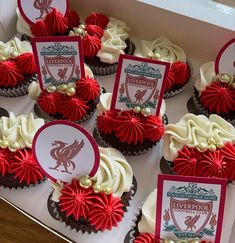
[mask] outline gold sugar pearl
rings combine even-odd
[[[16,142],[14,142],[9,145],[9,149],[12,151],[15,151],[21,148],[20,144]]]
[[[208,140],[208,144],[215,144],[216,142],[214,138],[209,138]]]
[[[113,192],[111,188],[110,187],[106,187],[104,191],[104,193],[108,195],[112,193]]]
[[[220,80],[223,82],[228,82],[232,81],[232,76],[226,73],[222,73],[220,76]]]
[[[147,56],[149,58],[153,58],[153,53],[149,52]]]
[[[69,96],[72,96],[76,94],[76,89],[73,87],[69,87],[67,90],[66,94]]]
[[[67,86],[66,84],[61,84],[58,89],[61,91],[66,91],[68,87]]]
[[[141,110],[140,106],[135,106],[133,109],[133,110],[135,113],[139,113]]]
[[[199,143],[197,148],[201,151],[207,150],[208,148],[207,144],[205,143],[200,143],[200,145]]]
[[[97,193],[101,192],[102,190],[101,186],[99,185],[94,185],[93,188],[94,192]]]
[[[151,113],[151,112],[150,108],[146,107],[142,109],[141,110],[142,115],[146,117],[150,115]]]
[[[50,93],[54,93],[57,89],[55,85],[51,85],[47,87],[47,91]]]
[[[157,60],[160,60],[161,59],[161,55],[158,53],[154,53],[154,54],[153,58]]]
[[[212,144],[209,145],[209,150],[213,152],[216,151],[216,145]]]
[[[216,144],[216,145],[218,148],[222,148],[224,146],[223,141],[222,143],[221,141]]]
[[[1,142],[1,148],[4,148],[5,149],[6,147],[7,149],[10,144],[8,141],[4,140]]]
[[[81,178],[80,178],[79,182],[80,186],[86,189],[90,188],[92,185],[92,180],[88,177],[83,177]]]

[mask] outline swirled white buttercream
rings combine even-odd
[[[99,147],[100,157],[100,164],[97,172],[95,176],[91,178],[93,182],[93,186],[98,184],[101,188],[105,188],[109,187],[112,191],[112,195],[115,197],[121,197],[124,192],[129,192],[131,189],[133,177],[133,172],[125,157],[117,150],[112,148],[105,148]],[[52,200],[58,202],[61,195],[60,191],[61,191],[63,187],[63,183],[59,181],[50,183],[54,190],[53,193]]]
[[[203,144],[207,147],[209,146],[208,138],[213,138],[216,143],[222,142],[224,144],[227,142],[235,142],[235,128],[229,123],[219,116],[214,114],[210,115],[209,119],[203,115],[196,115],[189,113],[184,115],[178,123],[174,124],[168,124],[165,129],[165,133],[163,137],[163,155],[165,159],[169,161],[173,161],[178,155],[178,151],[182,149],[185,146],[192,148],[197,147]]]
[[[4,43],[0,41],[0,61],[4,61],[10,59],[10,58],[14,58],[21,54],[27,52],[31,52],[32,54],[32,49],[31,44],[27,41],[20,41],[16,36],[15,38],[5,43]]]
[[[92,179],[95,185],[99,185],[101,188],[105,188],[109,187],[112,191],[112,195],[115,197],[120,197],[122,196],[124,192],[129,192],[131,188],[133,177],[133,172],[125,157],[117,150],[113,148],[104,148],[100,147],[99,149],[100,153],[100,163],[99,168],[96,174]]]
[[[156,202],[157,190],[155,189],[147,198],[143,205],[142,210],[142,216],[140,221],[138,225],[138,229],[140,233],[148,233],[155,234],[155,230],[156,212]]]
[[[28,88],[28,92],[29,96],[31,99],[36,101],[41,92],[41,89],[38,83],[34,81],[34,82],[31,83]],[[90,68],[87,64],[84,63],[85,73],[85,75],[90,77],[94,78],[94,76]]]
[[[103,112],[108,111],[110,110],[112,97],[112,93],[105,93],[100,96],[100,101],[97,106],[97,115],[101,115]],[[160,111],[160,115],[161,117],[165,114],[166,110],[166,104],[164,100],[163,99]]]
[[[17,30],[18,32],[26,35],[30,37],[33,37],[33,35],[28,24],[21,15],[18,8],[16,9],[17,19],[18,17],[17,24]]]
[[[111,17],[110,16],[109,21],[109,22],[105,30],[104,29],[104,34],[101,40],[101,48],[97,54],[97,55],[100,59],[102,62],[111,64],[116,63],[118,62],[119,56],[120,54],[124,54],[124,50],[127,46],[125,42],[129,37],[129,34],[130,30],[126,23],[115,18]]]
[[[200,67],[200,79],[197,79],[194,84],[195,87],[199,93],[199,95],[200,95],[202,91],[206,88],[206,86],[210,85],[211,82],[213,82],[213,78],[214,78],[216,74],[215,73],[215,63],[213,62],[209,62],[204,64]]]
[[[151,41],[141,40],[141,42],[140,47],[136,50],[135,55],[138,56],[147,58],[150,55],[154,56],[154,54],[160,54],[161,60],[164,61],[172,63],[179,61],[184,62],[186,62],[186,55],[183,49],[179,46],[174,44],[168,39],[164,37],[160,37],[153,41]]]
[[[1,117],[0,120],[0,139],[4,141],[8,141],[10,143],[17,143],[19,144],[21,149],[24,148],[31,148],[32,146],[32,141],[35,134],[40,127],[44,125],[44,120],[40,118],[34,119],[33,114],[34,113],[30,113],[26,115],[21,115],[17,117],[13,114],[15,113],[10,113],[9,119],[8,117]]]

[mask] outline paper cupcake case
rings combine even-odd
[[[124,240],[124,243],[134,243],[135,238],[140,234],[138,230],[138,223],[140,222],[142,215],[142,207],[138,208],[138,210],[134,215],[133,221],[132,219],[133,225],[132,224],[131,229],[127,234]]]
[[[149,141],[149,143],[147,147],[142,149],[140,149],[137,151],[136,151],[125,149],[127,147],[125,146],[122,147],[126,147],[124,148],[118,148],[120,147],[114,145],[118,144],[116,145],[122,145],[123,143],[119,141],[116,137],[112,136],[108,136],[105,138],[99,131],[96,126],[94,132],[95,136],[99,139],[98,143],[100,143],[106,147],[112,147],[122,152],[123,155],[130,156],[136,156],[144,154],[152,150],[160,141],[161,140],[159,140],[155,142]],[[163,119],[163,122],[166,126],[168,123],[168,119],[166,115],[165,115],[161,118]],[[113,141],[110,141],[111,140]],[[144,142],[143,143],[144,145]]]
[[[0,186],[5,187],[3,188],[16,189],[20,189],[31,188],[36,186],[40,184],[44,181],[46,180],[45,176],[44,179],[40,180],[35,184],[34,183],[30,183],[29,185],[24,181],[20,183],[18,179],[14,179],[14,175],[12,174],[8,174],[4,176],[0,175]]]
[[[100,232],[100,230],[96,231],[94,227],[90,225],[88,220],[84,219],[79,219],[79,221],[74,220],[73,217],[66,217],[66,216],[65,212],[60,212],[59,209],[58,203],[51,200],[52,194],[53,193],[51,193],[48,198],[47,205],[50,215],[55,219],[65,224],[65,226],[70,228],[70,230],[73,230],[77,232],[81,232],[83,234],[88,234]],[[137,190],[137,182],[135,177],[133,175],[133,180],[131,190],[128,192],[126,192],[122,195],[121,200],[124,205],[122,210],[126,213],[128,211],[127,208],[128,207],[130,202],[134,196]],[[124,216],[122,217],[125,217],[125,213]]]
[[[22,96],[28,94],[28,88],[31,82],[32,83],[33,81],[37,81],[37,76],[35,73],[34,75],[26,77],[26,78],[22,83],[17,85],[18,86],[13,87],[9,87],[5,88],[6,87],[0,87],[0,96],[11,97],[17,97]]]
[[[194,87],[193,92],[193,98],[194,108],[195,108],[197,113],[200,114],[202,114],[208,117],[212,114],[213,113],[211,113],[205,108],[204,108],[199,99],[198,93],[196,89]],[[231,119],[225,116],[221,115],[220,116],[228,122],[232,124],[234,127],[235,125],[235,119]],[[235,113],[234,111],[234,115],[235,117]]]
[[[100,61],[98,57],[93,57],[95,58],[85,58],[85,62],[88,64],[92,71],[94,75],[100,76],[104,76],[112,74],[116,72],[117,71],[118,63],[111,64],[105,63],[98,63]],[[135,50],[135,45],[133,42],[128,39],[126,42],[127,46],[125,50],[124,49],[125,54],[132,55],[134,54]],[[90,63],[90,60],[97,60],[97,61],[97,65],[92,65],[94,64]],[[100,65],[102,66],[99,66]]]
[[[190,77],[188,81],[180,88],[176,90],[173,90],[169,92],[165,92],[164,95],[164,99],[167,99],[177,95],[183,91],[183,90],[187,88],[190,83],[193,83],[194,79],[193,76],[194,72],[193,67],[191,60],[187,60],[187,63],[189,67],[190,71]]]

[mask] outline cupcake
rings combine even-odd
[[[97,80],[95,80],[93,75],[89,67],[85,66],[86,77],[78,80],[74,83],[70,83],[67,85],[63,84],[58,86],[51,85],[45,90],[41,90],[39,86],[36,82],[32,83],[29,88],[29,96],[34,100],[36,100],[36,106],[40,117],[50,120],[65,120],[72,121],[78,123],[84,122],[91,117],[94,113],[97,105],[99,101],[99,97],[101,92],[101,88]]]
[[[149,115],[144,113],[137,109],[126,111],[110,111],[110,107],[112,98],[112,93],[108,93],[101,95],[100,102],[97,106],[97,125],[96,129],[100,140],[105,144],[109,146],[113,147],[119,150],[126,155],[139,155],[148,152],[152,147],[156,145],[158,141],[162,138],[164,131],[164,123],[167,123],[167,119],[165,115],[164,116],[166,107],[163,99],[163,101],[159,117],[154,115]]]
[[[117,150],[110,148],[99,148],[100,156],[100,164],[97,172],[94,177],[74,178],[70,183],[52,182],[53,191],[48,200],[48,210],[52,217],[63,222],[73,230],[90,233],[95,233],[99,231],[111,230],[114,227],[118,226],[118,224],[123,218],[124,214],[127,210],[129,203],[137,188],[136,182],[134,181],[133,172],[125,157]]]
[[[135,55],[146,58],[151,58],[171,63],[166,84],[166,86],[164,98],[168,98],[180,93],[185,86],[189,81],[192,76],[192,69],[190,64],[183,49],[179,46],[174,44],[168,39],[164,37],[160,37],[153,41],[148,41],[142,40],[139,48],[136,50]]]
[[[17,117],[11,112],[9,117],[4,117],[4,116],[0,118],[0,185],[5,187],[12,188],[21,188],[36,185],[41,182],[44,178],[43,174],[36,162],[33,155],[31,148],[32,148],[32,141],[35,134],[40,127],[44,125],[44,121],[39,118],[34,120],[33,114],[21,115]]]
[[[0,41],[0,96],[15,97],[25,95],[28,91],[28,87],[30,83],[36,80],[36,67],[34,58],[32,53],[32,49],[30,43],[26,41],[20,41],[16,36],[14,39],[4,43]]]
[[[108,17],[102,14],[92,12],[85,20],[85,24],[80,25],[78,28],[73,28],[73,31],[70,32],[70,35],[77,35],[82,36],[84,55],[85,62],[90,66],[92,70],[95,75],[106,75],[111,74],[116,72],[119,56],[121,54],[128,54],[132,55],[134,52],[135,46],[130,40],[130,28],[124,22],[117,19],[113,17]]]
[[[80,22],[80,18],[78,14],[73,10],[69,10],[69,12],[67,16],[63,16],[56,8],[52,8],[50,12],[42,19],[40,19],[33,24],[29,25],[24,19],[21,15],[19,9],[17,8],[16,12],[18,17],[17,24],[17,29],[19,33],[22,33],[22,40],[30,40],[31,37],[38,37],[59,36],[63,36],[68,35],[70,30],[74,27],[78,26]]]
[[[235,126],[235,80],[234,76],[227,73],[223,73],[216,75],[214,70],[215,70],[215,62],[209,62],[204,64],[200,68],[200,79],[197,79],[194,84],[193,99],[196,110],[199,114],[203,114],[207,116],[211,114],[216,114],[222,117]]]
[[[209,116],[209,118],[203,115],[196,115],[189,113],[182,117],[178,123],[174,124],[170,124],[166,126],[163,141],[163,154],[164,158],[169,164],[174,174],[179,175],[188,176],[211,177],[222,178],[227,179],[228,182],[235,180],[235,128],[229,123],[219,116],[213,114]]]
[[[155,189],[147,198],[143,204],[143,205],[136,214],[134,221],[133,219],[134,224],[131,229],[128,233],[124,241],[124,243],[166,243],[170,242],[175,243],[211,243],[213,242],[203,239],[195,238],[191,239],[187,238],[177,239],[179,240],[163,239],[156,239],[155,237],[156,215],[156,206],[157,190]],[[231,229],[229,235],[228,233],[224,234],[222,232],[222,235],[221,239],[223,240],[227,239],[227,241],[220,241],[223,242],[228,242],[231,233]],[[168,220],[170,216],[169,211],[167,215],[167,213],[165,214],[166,220]],[[225,229],[229,230],[229,226],[227,223]],[[231,202],[227,202],[226,206],[231,205]],[[224,214],[229,213],[228,210]],[[230,220],[230,224],[232,220],[233,219]]]

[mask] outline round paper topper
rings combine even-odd
[[[223,73],[228,73],[232,75],[235,75],[235,38],[225,44],[219,52],[216,59],[215,64],[215,72],[216,74]]]
[[[68,4],[69,6],[68,0],[17,0],[18,7],[20,12],[22,16],[28,24],[32,25],[33,24],[37,21],[41,19],[44,19],[47,14],[54,8],[56,8],[63,16],[67,15],[69,8]]]
[[[85,176],[87,175],[94,176],[99,166],[100,156],[97,144],[90,134],[80,126],[74,123],[65,121],[54,121],[42,126],[37,132],[33,140],[33,152],[37,162],[47,177],[48,177],[54,181],[59,180],[65,182],[70,182],[72,178]]]

